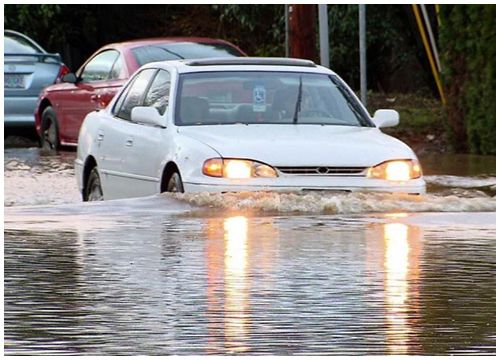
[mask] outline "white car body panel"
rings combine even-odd
[[[306,72],[334,75],[331,70],[321,67],[278,66],[251,65],[247,66],[189,66],[177,61],[147,64],[143,68],[163,68],[171,73],[170,101],[164,116],[165,128],[127,121],[114,117],[111,111],[119,95],[112,100],[106,109],[88,114],[80,131],[77,157],[75,164],[78,187],[83,192],[85,185],[85,166],[92,158],[97,164],[105,200],[110,199],[145,196],[160,192],[163,172],[168,163],[173,163],[178,167],[186,192],[213,191],[269,190],[290,191],[309,189],[323,190],[370,191],[425,193],[425,183],[422,177],[404,182],[398,182],[367,178],[364,173],[360,175],[292,175],[278,172],[278,178],[231,179],[206,176],[202,172],[203,162],[208,159],[221,157],[251,159],[274,167],[295,166],[371,167],[391,159],[417,159],[413,151],[404,143],[385,134],[375,127],[301,124],[250,124],[183,126],[175,126],[174,119],[179,73],[235,70]]]
[[[257,160],[275,166],[371,166],[393,158],[396,156],[405,159],[416,159],[411,149],[399,141],[382,133],[375,128],[343,126],[301,125],[251,125],[237,124],[235,125],[191,126],[179,127],[179,133],[185,136],[189,136],[213,147],[225,158],[240,158]],[[237,141],[228,141],[228,139],[237,139]],[[353,143],[357,143],[355,147],[351,147]],[[345,151],[350,147],[350,152]]]

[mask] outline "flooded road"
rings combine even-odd
[[[81,196],[77,189],[76,180],[74,172],[74,160],[76,156],[76,152],[61,152],[55,155],[43,154],[39,148],[11,148],[4,151],[4,206],[37,205],[71,203],[76,203],[81,201]]]
[[[4,206],[44,205],[49,204],[81,203],[81,195],[77,190],[74,172],[74,160],[76,155],[75,151],[62,151],[55,155],[43,154],[39,148],[11,148],[4,151]],[[441,196],[455,195],[461,198],[477,198],[486,197],[490,198],[496,194],[496,161],[494,156],[427,154],[420,158],[428,188],[430,194]]]
[[[477,172],[459,173],[447,170],[426,172],[431,178],[431,193],[423,197],[370,194],[289,194],[161,195],[145,198],[82,204],[75,186],[71,153],[50,157],[40,156],[37,149],[7,149],[5,153],[4,248],[4,351],[6,355],[175,355],[244,354],[292,355],[491,354],[496,353],[496,277],[495,170],[488,166]],[[51,192],[45,181],[52,180]]]

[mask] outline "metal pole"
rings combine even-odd
[[[436,45],[434,36],[427,12],[424,4],[420,4],[421,11],[422,13],[429,37],[432,50],[433,50],[433,54],[435,57],[436,64],[439,72],[441,73],[441,66],[440,64],[438,51]]]
[[[441,98],[442,104],[445,105],[446,101],[443,88],[438,71],[435,64],[433,55],[429,45],[425,31],[419,12],[417,4],[412,4],[412,9],[413,9],[417,24],[426,52],[436,84]]]
[[[285,4],[285,48],[285,57],[289,57],[289,5],[287,4]]]
[[[319,4],[318,7],[319,19],[320,41],[320,57],[321,65],[330,68],[329,49],[329,36],[328,32],[329,28],[328,23],[328,19],[327,4]]]
[[[359,4],[359,39],[360,61],[360,88],[361,100],[366,107],[367,103],[367,80],[366,57],[366,5]]]

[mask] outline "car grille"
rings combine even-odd
[[[310,175],[333,176],[364,176],[366,167],[330,167],[321,166],[317,167],[276,167],[282,173],[292,175]]]

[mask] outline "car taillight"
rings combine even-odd
[[[70,72],[70,70],[65,64],[61,64],[58,75],[57,75],[55,83],[57,83],[61,82],[63,76]]]

